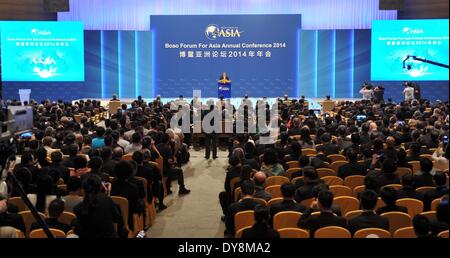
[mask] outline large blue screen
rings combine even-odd
[[[435,19],[437,20],[383,20],[373,21],[372,26],[371,74],[371,80],[449,80],[448,68],[442,67],[412,58],[407,59],[408,54],[409,55],[447,65],[449,64],[449,20]]]
[[[298,77],[298,46],[301,24],[301,15],[193,15],[185,16],[157,15],[150,17],[151,25],[153,56],[153,94],[160,94],[164,96],[177,96],[181,94],[192,97],[192,89],[202,90],[202,96],[209,97],[217,97],[217,81],[222,72],[227,72],[232,82],[232,97],[241,97],[246,94],[255,97],[265,96],[272,97],[288,94],[292,96],[297,95]]]
[[[41,82],[62,81],[84,81],[84,39],[83,24],[80,22],[0,22],[1,38],[2,64],[3,70],[2,81],[37,81]]]

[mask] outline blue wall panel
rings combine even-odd
[[[332,87],[333,79],[333,30],[323,30],[318,32],[318,60],[317,85],[317,96],[322,98],[328,95],[333,97],[333,85]]]
[[[346,98],[351,96],[352,88],[352,49],[353,47],[351,43],[352,35],[352,30],[337,30],[336,33],[336,87],[336,91],[335,98]]]
[[[118,94],[119,98],[121,97],[121,90],[119,87],[119,78],[118,65],[119,61],[118,48],[118,31],[103,31],[103,55],[103,71],[104,75],[103,78],[104,92],[104,96],[107,98],[114,94]]]
[[[316,78],[316,57],[315,53],[316,49],[316,31],[312,30],[304,30],[300,32],[300,36],[299,63],[299,96],[303,96],[314,97],[315,92]]]

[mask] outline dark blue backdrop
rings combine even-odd
[[[81,98],[109,98],[113,93],[117,93],[123,98],[135,98],[138,94],[150,99],[154,93],[152,86],[153,81],[152,72],[152,36],[151,31],[85,31],[85,82],[41,83],[9,82],[3,84],[3,90],[4,98],[9,99],[13,98],[18,99],[18,88],[32,88],[32,98],[40,100],[45,98],[71,100]],[[370,56],[371,30],[300,30],[298,37],[298,53],[290,53],[298,58],[298,88],[290,84],[287,89],[295,89],[294,96],[321,97],[328,95],[341,98],[354,97],[360,97],[359,90],[360,86],[364,80],[370,80]],[[436,81],[430,82],[420,81],[423,96],[432,100],[439,99],[448,100],[448,81]],[[385,97],[391,97],[397,101],[402,99],[402,92],[401,82],[379,82],[386,86]],[[261,87],[253,88],[249,95],[257,96],[266,95],[271,86],[259,80]],[[191,96],[193,92],[182,92],[177,87],[173,87],[165,93],[166,97],[177,96],[182,93],[187,97]],[[223,67],[211,72],[209,79],[215,81]],[[239,82],[240,76],[232,73],[233,82]],[[282,64],[275,69],[293,69]],[[239,93],[242,97],[246,87],[237,87],[243,90]],[[283,95],[283,91],[276,95]]]

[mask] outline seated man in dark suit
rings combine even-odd
[[[317,152],[321,152],[326,156],[330,155],[331,154],[339,154],[339,149],[338,145],[333,142],[331,142],[332,138],[330,134],[328,133],[324,133],[320,138],[322,142],[322,145],[316,148]]]
[[[433,168],[433,162],[428,159],[421,159],[420,162],[421,171],[414,174],[415,187],[420,188],[418,187],[429,186],[434,186],[433,176],[432,176],[431,172]]]
[[[242,236],[242,238],[256,238],[260,239],[273,238],[280,238],[280,237],[279,233],[275,230],[268,224],[269,216],[269,209],[266,207],[259,204],[255,207],[254,219],[255,217],[255,224],[250,228],[244,230]]]
[[[360,194],[360,200],[363,211],[362,214],[348,221],[348,227],[352,234],[361,229],[368,228],[379,228],[389,230],[389,220],[378,215],[373,211],[376,205],[378,200],[378,196],[376,192],[372,190],[366,190]]]
[[[225,220],[226,231],[225,232],[225,236],[232,237],[234,236],[235,232],[234,217],[236,213],[243,211],[249,210],[253,210],[258,203],[253,200],[253,196],[255,189],[254,183],[250,180],[246,180],[241,183],[241,189],[243,197],[242,197],[241,201],[231,204],[228,208]]]
[[[431,224],[429,220],[425,215],[418,214],[414,216],[413,221],[412,220],[415,233],[417,238],[434,238],[438,237],[431,231]]]
[[[443,231],[448,230],[449,230],[449,220],[450,216],[449,211],[449,207],[448,198],[447,200],[443,200],[437,207],[436,214],[436,219],[432,220],[431,223],[431,229],[434,234],[438,234]]]
[[[49,228],[57,229],[62,231],[66,233],[72,228],[71,226],[66,224],[59,221],[59,219],[62,214],[64,210],[64,201],[60,199],[54,199],[54,200],[50,202],[48,209],[49,217],[45,219],[45,221]],[[31,231],[41,228],[41,227],[38,222],[34,222],[31,226]]]
[[[392,187],[383,187],[380,192],[380,195],[382,199],[386,205],[376,210],[377,214],[380,215],[386,212],[401,212],[408,213],[408,211],[406,207],[396,205],[396,202],[398,198],[398,194],[396,190]]]
[[[411,198],[421,200],[423,200],[423,195],[415,189],[414,184],[414,178],[413,176],[409,174],[404,174],[401,180],[402,186],[402,187],[398,192],[398,197],[399,199],[406,198]]]
[[[320,210],[320,214],[316,215],[311,215],[312,209],[307,210],[298,221],[298,227],[309,230],[310,232],[310,236],[314,238],[315,231],[323,227],[332,226],[347,227],[346,219],[337,215],[333,213],[331,208],[333,203],[333,199],[334,197],[331,191],[326,190],[320,192],[318,196],[318,201],[317,205]]]
[[[357,175],[365,175],[366,173],[364,166],[361,165],[357,163],[357,159],[358,155],[352,148],[348,148],[346,152],[347,157],[349,161],[350,162],[339,167],[338,172],[338,176],[343,179],[344,179],[348,176]]]
[[[426,192],[425,191],[423,202],[424,200],[424,211],[429,211],[431,207],[431,204],[433,200],[441,197],[449,192],[449,188],[446,185],[446,177],[445,173],[436,173],[433,177],[436,186],[435,189],[430,190]]]
[[[312,193],[314,200],[311,207],[307,207],[312,209],[312,212],[315,212],[320,211],[319,207],[317,206],[318,198],[318,194],[322,191],[326,190],[330,190],[329,186],[325,183],[320,183],[313,187],[312,192]],[[331,209],[333,213],[337,215],[338,216],[342,216],[342,213],[340,207],[336,205],[332,205]]]
[[[304,180],[297,180],[296,183],[296,187],[297,189],[295,193],[295,200],[299,203],[304,200],[311,198],[313,198],[312,191],[313,187],[318,184],[324,182],[318,176],[316,171],[315,168],[311,167],[312,166],[307,166],[302,169],[304,178],[302,179]]]
[[[8,208],[7,199],[4,195],[0,194],[0,227],[4,227],[8,226],[13,227],[24,232],[25,232],[25,228],[24,223],[21,216],[19,214],[15,213],[8,212]]]
[[[291,183],[286,183],[281,186],[281,191],[283,196],[283,200],[282,202],[271,205],[270,210],[270,220],[272,225],[273,223],[273,218],[278,212],[287,211],[295,211],[304,213],[305,207],[299,203],[294,202],[295,185]]]

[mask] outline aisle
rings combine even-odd
[[[173,194],[165,198],[165,204],[169,207],[157,215],[156,222],[147,232],[148,237],[153,238],[175,237],[184,238],[199,238],[203,237],[208,238],[218,237],[219,238],[223,237],[224,225],[220,219],[222,213],[218,199],[218,193],[224,189],[225,170],[224,168],[227,163],[226,152],[220,150],[218,154],[219,158],[215,160],[210,159],[208,160],[204,159],[204,151],[198,151],[190,150],[191,158],[189,163],[183,167],[184,171],[186,187],[190,189],[191,193],[185,196],[178,196],[178,185],[176,181],[172,182],[172,188]]]

